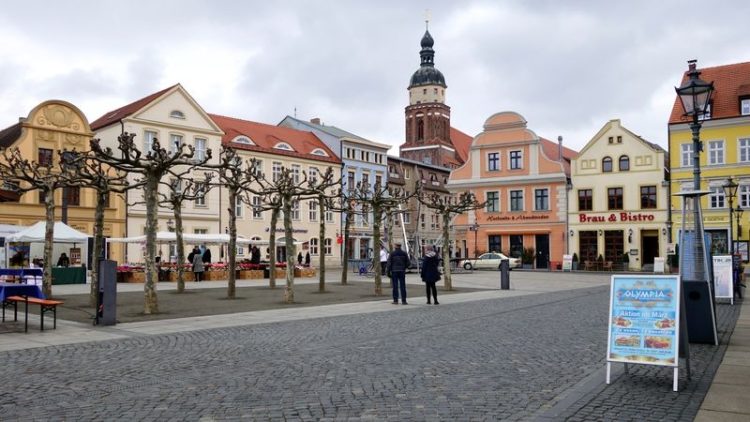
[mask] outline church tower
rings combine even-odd
[[[445,104],[445,91],[447,87],[444,76],[434,65],[434,41],[427,28],[421,41],[420,66],[412,76],[408,87],[409,95],[409,104],[405,109],[405,143],[400,146],[400,157],[434,165],[452,168],[461,163],[462,159],[457,159],[456,152],[450,138],[450,107]]]

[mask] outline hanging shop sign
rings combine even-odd
[[[591,215],[583,213],[579,213],[579,223],[606,223],[629,222],[652,222],[656,220],[655,214],[645,213],[619,212],[621,213],[612,213],[608,215]]]

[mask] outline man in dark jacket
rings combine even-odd
[[[405,273],[409,266],[409,257],[401,248],[401,243],[395,243],[395,248],[388,258],[387,265],[387,271],[392,280],[393,298],[393,304],[398,304],[399,296],[399,292],[400,290],[401,303],[405,305],[407,304],[406,284],[405,283]]]

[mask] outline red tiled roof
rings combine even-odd
[[[747,62],[699,69],[701,73],[699,77],[703,80],[709,82],[713,81],[715,90],[712,97],[711,119],[734,117],[740,116],[739,101],[739,96],[746,95],[744,86],[750,85],[750,62]],[[678,97],[675,94],[675,100],[669,121],[670,124],[677,123],[685,123],[689,117],[683,116],[684,112],[682,105]],[[681,80],[680,85],[687,80],[687,72],[685,72]]]
[[[91,123],[90,126],[93,132],[120,120],[134,113],[142,108],[179,84],[176,84],[165,89],[152,94],[117,109],[106,113],[102,116]]]
[[[467,161],[468,157],[468,152],[473,140],[473,138],[457,129],[450,127],[450,139],[456,151],[462,162],[460,164]]]
[[[540,138],[540,143],[542,147],[544,153],[549,159],[557,161],[559,156],[559,144],[544,138]],[[579,153],[564,146],[563,147],[562,154],[563,158],[562,163],[566,174],[570,175],[570,163],[571,159],[575,157]]]
[[[223,145],[230,145],[234,148],[303,158],[334,163],[342,163],[335,154],[316,136],[312,132],[271,125],[219,115],[209,114],[210,118],[226,133],[221,140]],[[244,136],[250,139],[255,145],[231,142],[239,136]],[[290,145],[295,151],[288,151],[273,148],[280,142],[284,142]],[[329,157],[311,154],[314,149],[322,149]]]

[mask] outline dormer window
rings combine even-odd
[[[173,118],[185,120],[185,115],[182,111],[178,110],[174,110],[170,112],[170,117]]]
[[[313,155],[328,157],[329,155],[323,150],[319,148],[315,148],[311,153]]]
[[[698,120],[707,120],[711,119],[711,115],[712,105],[710,102],[709,104],[707,104],[705,113],[699,115]]]
[[[245,136],[238,136],[232,140],[232,142],[242,144],[252,145],[256,145],[251,139]]]
[[[274,147],[274,149],[277,149],[289,151],[294,151],[294,150],[288,143],[282,142],[278,142]]]
[[[741,115],[750,115],[750,98],[741,98],[740,101],[740,111]]]

